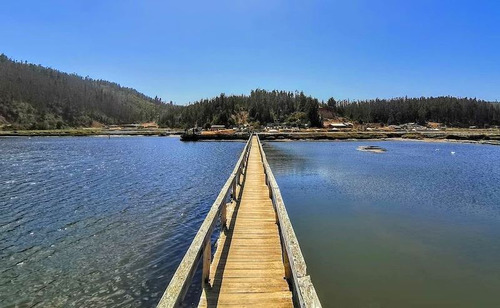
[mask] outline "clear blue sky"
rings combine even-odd
[[[253,88],[300,90],[324,100],[331,96],[340,99],[363,99],[380,97],[448,95],[475,97],[490,100],[500,100],[500,1],[400,0],[290,1],[272,0],[182,1],[120,0],[27,1],[2,1],[0,8],[0,52],[17,60],[23,60],[94,78],[114,81],[147,94],[182,104],[221,93],[232,94],[248,93]]]

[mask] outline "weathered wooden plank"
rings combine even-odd
[[[309,275],[298,279],[299,287],[300,290],[303,298],[303,302],[309,307],[313,308],[317,308],[321,307],[321,304],[315,290]]]
[[[264,293],[269,292],[267,293],[276,292],[290,292],[287,284],[282,284],[279,288],[274,285],[267,284],[249,283],[246,284],[242,283],[238,283],[228,284],[224,283],[219,289],[214,289],[211,291],[215,292],[231,294],[250,293]]]
[[[246,262],[250,263],[255,261],[260,262],[266,262],[275,261],[279,259],[280,259],[281,255],[279,254],[272,254],[264,256],[258,254],[253,256],[250,258],[246,255],[242,253],[240,254],[225,255],[225,256],[220,258],[221,262],[226,262],[229,260],[233,260],[236,262]]]
[[[203,261],[202,276],[202,284],[208,283],[209,281],[210,272],[211,256],[211,244],[210,239],[207,239],[203,251],[203,256],[202,263]]]
[[[270,302],[275,302],[280,299],[290,299],[292,295],[287,289],[286,291],[268,292],[258,292],[236,293],[238,294],[232,293],[224,293],[214,294],[208,293],[206,298],[216,298],[220,302],[227,302],[225,303],[233,302],[236,304],[240,303],[243,301],[256,301],[256,300],[265,302],[269,303]]]
[[[229,261],[229,259],[225,265],[225,270],[237,270],[235,269],[242,270],[265,270],[269,269],[276,270],[280,270],[281,273],[283,273],[283,269],[284,267],[282,263],[274,261],[262,262],[264,261],[256,262]]]
[[[264,303],[258,304],[260,303],[241,303],[237,306],[240,308],[269,308],[269,304]],[[283,308],[290,307],[290,305],[287,301],[283,303],[272,303],[272,307],[275,308]],[[234,307],[234,305],[230,304],[228,305],[219,303],[217,306],[222,308],[227,307]],[[199,307],[207,307],[206,304],[201,306],[201,303]]]

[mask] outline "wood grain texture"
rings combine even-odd
[[[227,214],[227,221],[228,229],[221,234],[211,266],[210,273],[210,283],[204,287],[200,300],[199,307],[293,307],[292,295],[285,277],[285,270],[283,264],[280,236],[271,199],[269,197],[269,189],[265,182],[265,175],[257,138],[253,137],[242,189],[240,193],[239,202],[229,206]]]
[[[252,136],[248,141],[232,173],[216,199],[163,295],[157,307],[164,308],[179,307],[190,284],[198,261],[202,259],[202,281],[203,290],[198,307],[293,307],[322,307],[310,277],[297,239],[289,218],[277,183],[268,162],[258,136]],[[216,245],[215,253],[212,259],[210,238],[219,215],[222,230]],[[227,196],[231,196],[231,200],[228,204]]]

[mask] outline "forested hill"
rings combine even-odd
[[[34,129],[48,129],[72,127],[87,127],[97,123],[108,124],[119,124],[155,121],[162,126],[169,127],[183,128],[213,124],[224,124],[228,126],[249,123],[262,124],[278,122],[300,123],[322,126],[318,111],[319,104],[318,100],[298,92],[254,90],[250,95],[238,95],[226,96],[222,94],[216,98],[202,100],[185,106],[179,106],[163,103],[157,98],[153,99],[140,93],[133,89],[122,87],[116,83],[88,78],[25,62],[15,61],[2,54],[0,58],[0,124],[9,124],[11,128]]]
[[[174,112],[164,113],[160,118],[160,124],[171,127],[200,126],[207,126],[211,124],[224,124],[228,126],[243,124],[265,125],[269,123],[279,123],[292,126],[307,124],[314,127],[322,127],[322,121],[320,117],[319,107],[323,107],[327,114],[331,117],[341,118],[360,123],[381,123],[387,125],[414,122],[424,125],[428,122],[435,122],[454,127],[467,127],[471,126],[486,127],[494,125],[500,125],[500,104],[471,98],[459,98],[446,96],[436,97],[380,99],[361,101],[337,101],[331,97],[325,104],[301,92],[269,91],[256,89],[250,95],[232,96],[221,95],[217,97],[196,102]]]
[[[455,127],[467,127],[471,126],[486,127],[494,125],[500,125],[500,104],[476,99],[477,98],[459,98],[447,96],[433,97],[409,98],[405,97],[389,99],[377,99],[364,101],[348,102],[336,102],[332,98],[328,102],[329,106],[343,116],[360,123],[368,123],[399,124],[413,122],[424,124],[428,122],[436,122]]]
[[[86,78],[37,65],[12,60],[2,54],[0,58],[0,129],[4,123],[8,128],[41,129],[48,129],[74,127],[87,127],[98,123],[107,124],[123,124],[156,121],[161,127],[186,128],[197,125],[207,127],[212,124],[223,124],[229,127],[234,125],[249,124],[257,127],[269,123],[278,123],[290,125],[321,127],[320,107],[324,108],[329,116],[346,118],[352,121],[363,123],[399,124],[413,122],[424,124],[430,121],[459,127],[500,125],[500,104],[467,98],[444,97],[379,99],[363,101],[336,101],[332,98],[325,103],[301,92],[254,90],[248,95],[222,95],[209,99],[201,100],[185,106],[166,104],[157,98],[151,98],[130,88],[126,88],[111,82]]]
[[[196,125],[206,127],[212,124],[224,124],[228,126],[244,124],[250,124],[256,126],[265,125],[269,123],[283,123],[291,125],[299,124],[303,125],[307,124],[316,127],[322,126],[319,110],[320,104],[318,100],[310,96],[306,96],[303,92],[271,91],[258,89],[251,91],[250,95],[235,95],[227,96],[223,94],[215,98],[200,100],[181,109],[164,113],[160,118],[160,124],[164,126],[173,127],[191,127]]]
[[[64,73],[57,70],[23,62],[14,61],[2,54],[0,58],[0,123],[5,122],[13,124],[13,127],[33,129],[47,129],[67,127],[91,126],[93,122],[108,124],[131,123],[158,120],[160,114],[169,107],[158,99],[153,99],[142,94],[133,89],[122,87],[115,83],[83,77],[73,74]]]

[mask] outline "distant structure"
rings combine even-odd
[[[217,125],[211,125],[210,129],[211,131],[215,131],[224,130],[225,129],[225,125],[221,125],[215,124]]]
[[[342,130],[351,129],[353,128],[353,124],[349,122],[345,122],[343,123],[331,123],[327,126],[332,130]]]

